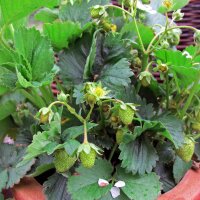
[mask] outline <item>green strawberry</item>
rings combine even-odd
[[[71,168],[75,163],[76,161],[76,157],[72,157],[68,155],[68,153],[64,150],[66,149],[59,149],[61,150],[57,150],[54,155],[54,163],[56,170],[56,171],[61,173],[65,172]]]
[[[177,154],[183,161],[188,162],[192,159],[193,153],[194,155],[195,144],[194,140],[190,139],[192,138],[185,137],[185,141],[183,145],[178,149],[176,151]]]
[[[192,124],[192,128],[197,131],[200,131],[200,123],[196,122]]]
[[[85,99],[87,103],[91,106],[95,104],[97,100],[96,101],[96,97],[92,94],[88,94],[88,92],[85,96]]]
[[[118,131],[116,133],[116,141],[118,145],[122,143],[123,139],[124,133],[122,129],[118,129]]]
[[[86,168],[92,168],[94,166],[97,152],[93,149],[92,150],[92,147],[88,155],[85,151],[81,151],[80,154],[79,154],[82,165]]]
[[[127,125],[131,124],[134,117],[134,115],[135,111],[129,106],[126,106],[126,109],[124,109],[120,108],[119,111],[119,116],[122,122],[126,125]]]

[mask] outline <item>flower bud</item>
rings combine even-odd
[[[101,17],[105,14],[106,14],[105,8],[103,6],[97,5],[93,7],[92,7],[90,11],[91,17],[95,19],[97,19]]]
[[[158,68],[158,70],[164,73],[166,73],[168,70],[168,66],[165,64],[161,64],[163,63],[159,64],[157,68]]]
[[[181,9],[176,10],[178,11],[173,12],[172,17],[174,20],[175,21],[179,21],[183,19],[184,15],[185,14],[181,12]]]
[[[152,74],[148,71],[143,71],[145,72],[141,72],[139,76],[139,81],[140,79],[141,83],[144,87],[148,87],[150,85],[152,78]]]
[[[50,108],[44,107],[45,108],[41,108],[38,113],[37,116],[39,116],[39,120],[41,124],[44,124],[51,121],[53,117],[53,113],[54,114]]]
[[[64,92],[62,90],[60,94],[58,94],[57,99],[62,102],[66,102],[69,95],[67,94],[68,95],[64,94]]]

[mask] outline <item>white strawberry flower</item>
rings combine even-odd
[[[118,198],[116,197],[120,196],[120,188],[116,187],[112,187],[110,191],[113,198]]]
[[[125,187],[125,182],[123,181],[119,181],[115,183],[114,187],[112,187],[110,191],[113,198],[118,198],[116,197],[120,196],[120,188]]]
[[[150,5],[146,5],[142,4],[139,0],[137,3],[137,8],[141,10],[145,11],[151,14],[156,14],[157,12],[158,11],[154,10],[153,9]]]
[[[105,187],[110,184],[109,183],[108,181],[103,179],[99,179],[98,181],[98,185],[101,187]]]

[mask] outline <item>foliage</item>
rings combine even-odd
[[[183,149],[186,136],[195,146],[195,161],[199,160],[200,102],[200,31],[193,27],[176,25],[175,21],[182,19],[183,15],[179,9],[187,4],[189,0],[151,0],[150,4],[144,4],[140,1],[122,0],[118,2],[124,6],[114,6],[107,0],[37,0],[33,1],[27,0],[0,0],[0,137],[0,191],[5,188],[10,188],[26,175],[34,177],[45,176],[46,180],[43,185],[47,199],[63,200],[67,199],[76,200],[82,199],[93,200],[127,200],[131,199],[144,200],[155,200],[162,192],[166,192],[174,187],[182,178],[187,170],[191,167],[192,161],[186,163],[177,155],[177,149]],[[184,27],[194,31],[194,43],[182,51],[176,48],[180,41],[181,31]],[[55,163],[63,164],[62,173],[55,172]],[[66,155],[65,160],[73,157],[73,162],[68,165],[63,163],[62,155]],[[56,84],[57,97],[52,92],[52,83]],[[155,77],[155,72],[161,76],[158,82]],[[168,12],[172,12],[172,18],[165,17]],[[61,152],[62,156],[56,156]]]

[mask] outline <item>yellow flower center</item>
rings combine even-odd
[[[163,2],[163,6],[167,8],[168,9],[170,9],[171,8],[173,4],[172,0],[164,0]]]
[[[96,87],[94,91],[94,94],[99,97],[103,97],[105,95],[105,91],[100,87]]]

